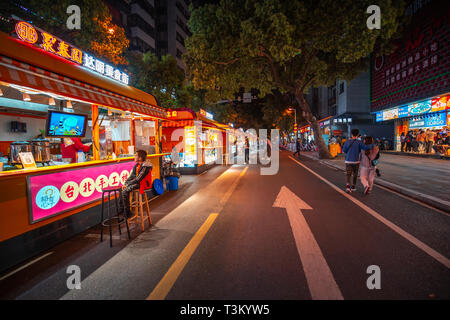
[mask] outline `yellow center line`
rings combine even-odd
[[[222,209],[224,204],[229,198],[236,187],[241,177],[244,175],[248,168],[248,166],[244,168],[244,169],[233,183],[220,202],[221,206],[217,213],[211,213],[186,246],[182,251],[166,273],[146,299],[147,300],[164,300],[172,288],[181,273],[187,264],[201,242],[213,224]]]
[[[172,265],[154,289],[147,298],[147,300],[164,300],[167,295],[171,289],[184,268],[200,243],[210,228],[217,217],[219,213],[211,213],[206,220],[186,246]]]

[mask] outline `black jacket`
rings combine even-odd
[[[137,166],[138,164],[136,163],[133,168],[130,175],[126,181],[124,186],[135,185],[139,185],[139,184],[150,172],[152,168],[152,166],[151,162],[147,160],[142,164],[138,175],[136,177]]]

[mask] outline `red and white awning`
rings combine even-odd
[[[45,92],[62,95],[66,97],[85,101],[91,103],[120,109],[126,111],[134,112],[163,119],[167,119],[167,114],[165,109],[138,101],[91,85],[38,68],[32,66],[0,55],[0,80],[9,83],[31,88]]]
[[[166,121],[162,123],[162,126],[165,127],[178,127],[193,126],[194,124],[194,120],[178,120],[176,121]]]

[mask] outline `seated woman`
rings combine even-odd
[[[143,150],[137,150],[134,159],[136,163],[132,170],[131,174],[125,182],[122,188],[121,197],[123,198],[119,202],[119,212],[125,213],[128,218],[132,215],[130,209],[129,198],[131,191],[137,190],[141,188],[141,182],[143,182],[149,174],[151,179],[151,173],[152,165],[150,161],[147,161],[147,152]],[[123,203],[125,203],[125,208],[123,208]],[[151,187],[151,181],[149,186],[146,187]]]

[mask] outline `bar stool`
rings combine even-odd
[[[123,213],[121,218],[120,216],[118,204],[119,204],[118,200],[123,201],[121,194],[121,186],[115,187],[108,187],[102,189],[102,198],[101,221],[101,237],[100,241],[103,242],[103,227],[108,225],[110,236],[110,247],[112,247],[112,226],[117,225],[119,230],[119,234],[121,234],[121,229],[120,224],[125,222],[127,230],[129,240],[131,239],[130,234],[128,222],[125,216],[125,213]],[[115,204],[116,212],[116,216],[111,216],[111,193],[114,193]],[[108,199],[108,218],[104,220],[104,212],[105,196],[106,192]],[[112,221],[117,220],[116,223]]]
[[[139,224],[138,220],[140,219],[142,232],[145,228],[145,223],[144,218],[147,218],[150,226],[152,225],[148,200],[146,190],[141,193],[139,189],[133,191],[130,195],[130,207],[132,211],[134,207],[135,215],[127,220],[129,222],[136,219],[135,224],[137,225]],[[146,215],[144,215],[144,203],[146,208]]]

